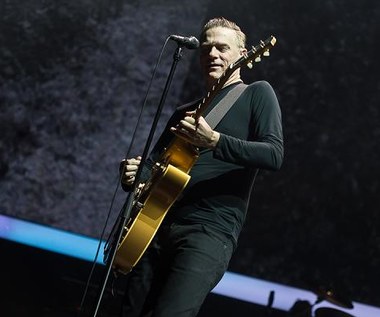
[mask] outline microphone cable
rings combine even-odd
[[[95,269],[100,250],[105,233],[110,217],[113,207],[115,201],[116,195],[119,189],[122,177],[122,173],[119,174],[116,187],[112,197],[105,222],[101,234],[94,259],[92,265],[85,287],[82,297],[80,305],[78,308],[78,313],[81,313],[85,302],[90,284],[91,279]],[[152,84],[156,75],[157,70],[162,58],[163,53],[170,38],[170,36],[166,38],[166,39],[162,47],[156,62],[144,99],[138,117],[131,140],[125,156],[125,162],[129,156],[137,134],[138,127],[141,121],[143,113],[146,107],[147,101]],[[107,242],[110,241],[108,237]]]

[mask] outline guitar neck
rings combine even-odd
[[[223,74],[216,82],[201,101],[197,107],[195,111],[194,117],[197,122],[199,119],[203,114],[209,105],[218,93],[221,90],[231,74],[231,72],[227,72],[227,71],[223,73]]]

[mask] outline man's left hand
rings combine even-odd
[[[170,129],[174,134],[188,142],[198,147],[201,147],[213,149],[215,148],[220,138],[220,134],[212,129],[208,124],[202,116],[197,122],[193,116],[195,112],[193,111],[191,112],[186,112],[186,116],[174,127]]]

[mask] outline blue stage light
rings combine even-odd
[[[61,254],[77,258],[88,261],[94,261],[99,241],[93,238],[38,224],[0,215],[0,238]],[[304,300],[314,304],[317,298],[315,294],[310,291],[270,282],[230,272],[226,272],[224,276],[217,286],[213,289],[213,293],[256,304],[266,306],[267,304],[270,292],[274,292],[273,308],[285,311],[289,311],[293,304],[298,300]],[[354,301],[354,309],[348,309],[339,308],[339,310],[344,311],[356,317],[373,317],[380,316],[380,308],[359,303]],[[335,308],[337,307],[324,301],[313,307],[314,310],[320,307],[328,307]],[[97,262],[102,264],[104,244],[102,241]]]

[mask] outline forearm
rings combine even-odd
[[[283,142],[281,137],[274,135],[270,135],[259,141],[249,141],[243,140],[230,136],[224,134],[220,134],[220,138],[218,143],[214,150],[214,157],[218,159],[240,165],[268,169],[273,170],[277,170],[281,167],[283,159]]]

